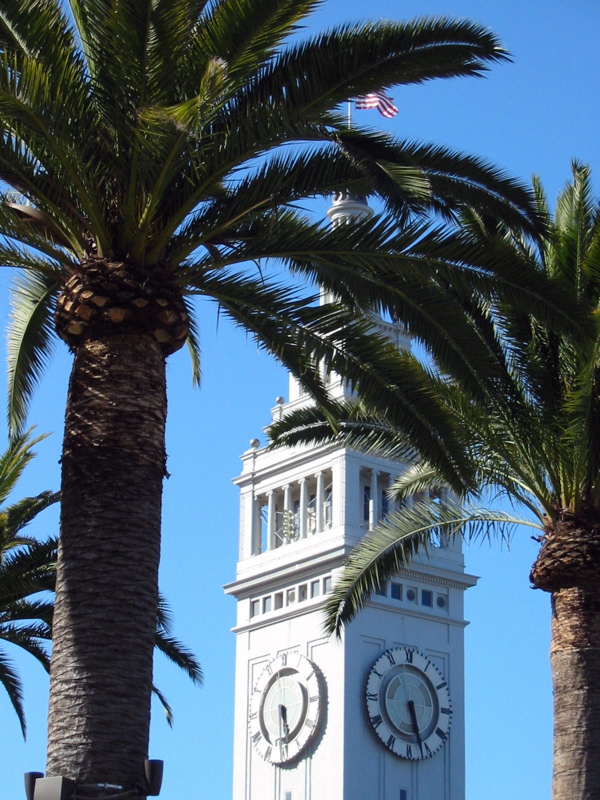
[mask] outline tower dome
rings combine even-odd
[[[332,205],[326,212],[334,228],[343,225],[347,225],[367,220],[371,218],[374,212],[369,206],[365,196],[356,195],[347,190],[335,193],[332,200]]]

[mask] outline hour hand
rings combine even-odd
[[[287,719],[287,709],[285,705],[281,704],[279,706],[279,712],[282,730],[284,735],[285,742],[287,743],[289,732],[288,724]]]
[[[416,736],[417,742],[420,748],[422,754],[422,742],[419,730],[417,718],[413,700],[408,700],[407,703],[412,724],[414,732]]]

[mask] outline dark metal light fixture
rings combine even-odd
[[[24,775],[25,788],[26,796],[27,800],[34,800],[34,795],[36,780],[44,777],[44,773],[40,772],[26,772]]]
[[[147,759],[144,763],[144,767],[146,782],[146,791],[149,796],[158,796],[162,785],[164,766],[164,761],[155,759]]]

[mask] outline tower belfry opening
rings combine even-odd
[[[224,589],[237,598],[233,800],[464,800],[464,591],[477,581],[465,572],[460,540],[433,542],[428,554],[416,558],[392,580],[380,587],[365,610],[346,628],[340,641],[329,638],[322,630],[323,608],[351,549],[366,533],[395,509],[387,490],[404,465],[376,455],[362,453],[337,443],[269,450],[254,440],[242,457],[242,474],[234,481],[240,488],[240,540],[236,579]],[[364,199],[340,192],[327,213],[334,227],[372,214]],[[280,397],[272,411],[273,419],[310,400],[291,376],[287,403]],[[400,348],[410,348],[410,338],[401,326],[380,320],[376,324]],[[328,386],[334,396],[345,396],[351,390],[334,374]]]

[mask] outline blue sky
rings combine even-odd
[[[154,708],[150,756],[166,760],[162,800],[201,796],[207,800],[224,800],[231,796],[234,644],[234,599],[224,597],[221,586],[233,579],[237,554],[238,494],[230,481],[240,470],[238,456],[255,436],[261,439],[276,397],[287,393],[287,375],[240,333],[218,319],[214,307],[200,309],[203,356],[203,387],[193,392],[186,353],[182,352],[169,359],[169,421],[167,445],[171,477],[165,484],[161,587],[173,609],[176,634],[198,654],[205,672],[205,685],[197,690],[171,666],[157,658],[156,681],[174,706],[175,726],[170,731],[157,704]],[[385,128],[400,137],[435,142],[487,158],[524,181],[539,174],[552,202],[568,177],[570,161],[575,157],[600,171],[599,108],[600,51],[597,47],[600,12],[597,0],[404,0],[375,0],[367,6],[354,0],[328,0],[309,22],[309,32],[368,17],[398,19],[443,15],[471,18],[495,30],[513,56],[513,63],[495,66],[485,80],[462,79],[391,91],[400,112],[392,122],[373,112],[361,112],[361,122]],[[537,550],[529,529],[521,530],[510,547],[472,545],[467,552],[467,570],[482,577],[478,586],[467,593],[466,672],[467,718],[467,800],[517,800],[550,796],[551,758],[551,689],[548,663],[549,597],[528,587],[528,572]],[[25,684],[29,738],[23,744],[16,717],[1,691],[0,800],[23,798],[23,772],[44,769],[47,681],[39,665],[14,652]],[[70,358],[61,345],[33,404],[30,421],[53,435],[38,447],[39,457],[19,488],[22,494],[58,488],[60,442]],[[50,510],[33,532],[41,536],[56,532],[57,515]],[[0,275],[0,314],[5,319],[7,275]]]

